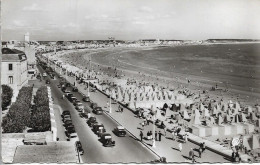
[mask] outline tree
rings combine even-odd
[[[6,107],[10,105],[12,97],[13,97],[13,90],[10,86],[6,85],[2,85],[2,106],[1,104],[2,108],[3,109],[7,108]]]

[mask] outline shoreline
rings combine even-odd
[[[156,74],[148,73],[147,71],[143,71],[143,73],[138,72],[138,71],[127,68],[126,68],[119,66],[120,67],[116,67],[118,72],[125,73],[126,77],[127,78],[138,77],[139,81],[143,81],[139,78],[143,76],[145,77],[143,80],[155,83],[159,84],[161,86],[167,86],[171,88],[174,88],[184,90],[186,87],[190,92],[195,93],[197,93],[204,90],[206,89],[209,93],[204,94],[200,93],[204,97],[208,97],[209,95],[211,99],[219,100],[218,99],[222,98],[225,100],[239,101],[242,105],[246,106],[249,105],[253,106],[259,102],[256,101],[252,101],[254,100],[258,100],[259,98],[259,93],[255,93],[241,90],[231,89],[230,88],[228,92],[218,91],[209,91],[210,86],[206,83],[205,84],[201,83],[191,82],[193,83],[188,84],[186,79],[183,77],[189,76],[189,78],[191,77],[195,77],[197,76],[191,75],[187,75],[180,73],[173,73],[171,74],[177,75],[182,78],[177,78],[166,76],[163,75],[158,73]],[[84,65],[86,66],[88,56],[92,56],[91,64],[96,67],[98,66],[101,67],[102,65],[102,70],[108,74],[111,73],[112,72],[107,70],[104,68],[111,67],[113,68],[113,63],[112,65],[110,64],[106,65],[102,63],[103,62],[99,63],[93,59],[94,56],[91,55],[98,53],[103,52],[106,50],[112,50],[108,48],[104,48],[100,49],[89,49],[81,51],[74,51],[73,53],[77,54],[77,52],[81,52],[82,54],[77,58],[83,57],[85,62]],[[77,66],[77,65],[82,67],[79,68],[84,68],[81,63],[80,65],[77,60],[70,60],[69,62],[74,65]],[[126,51],[131,48],[120,48]],[[65,63],[64,58],[69,58],[65,56],[61,57]],[[196,79],[197,79],[206,78],[204,77],[199,77],[198,75]],[[252,96],[249,98],[245,98],[246,95]],[[113,48],[113,50],[117,50],[119,48]],[[177,88],[177,86],[181,86],[181,88]],[[110,57],[111,54],[106,55]],[[160,72],[165,72],[163,71],[157,71]],[[65,53],[65,54],[69,54],[70,53]],[[157,70],[155,69],[153,68],[153,70]],[[256,97],[255,99],[252,98]],[[92,51],[95,50],[97,51]]]

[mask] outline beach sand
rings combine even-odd
[[[133,79],[139,82],[148,82],[151,84],[157,84],[166,88],[182,90],[186,88],[190,91],[190,93],[200,94],[200,98],[196,99],[198,101],[206,99],[213,99],[218,100],[222,99],[225,101],[229,100],[236,101],[240,102],[242,107],[246,105],[250,105],[253,106],[259,102],[260,95],[257,90],[253,91],[248,90],[244,88],[233,88],[231,83],[228,88],[222,84],[217,82],[217,80],[213,80],[208,77],[198,75],[183,73],[176,71],[174,72],[157,69],[156,62],[154,68],[152,64],[147,65],[147,61],[143,61],[140,57],[140,51],[142,56],[143,51],[153,51],[159,48],[153,47],[147,48],[114,48],[92,49],[83,50],[77,51],[73,51],[67,54],[63,55],[59,57],[62,61],[69,63],[82,69],[89,68],[90,66],[89,60],[91,59],[91,67],[95,70],[115,77],[115,74],[124,75],[124,78],[129,79]],[[215,86],[216,82],[222,90],[210,91],[211,87]],[[129,51],[131,53],[136,52],[135,59],[128,59],[133,56],[127,57]],[[204,89],[207,93],[202,93]],[[251,81],[247,79],[243,81]],[[190,80],[190,83],[187,81]]]

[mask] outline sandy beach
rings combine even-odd
[[[186,46],[185,49],[190,49],[198,53],[183,55],[189,53],[186,51],[182,52],[184,47],[183,46],[174,48],[169,47],[120,48],[91,49],[72,52],[66,54],[58,57],[63,61],[83,69],[90,66],[89,61],[91,58],[91,67],[97,71],[109,74],[113,76],[117,73],[125,76],[126,79],[134,79],[139,82],[147,82],[174,89],[182,90],[186,88],[190,90],[190,93],[201,94],[201,99],[206,98],[218,100],[222,99],[241,102],[242,106],[249,105],[253,106],[259,102],[260,94],[259,88],[260,79],[257,68],[259,67],[259,58],[252,56],[247,56],[248,59],[242,59],[252,50],[243,50],[240,43],[239,49],[235,46],[231,47],[224,44],[225,49],[223,51],[229,50],[225,56],[221,56],[213,54],[213,59],[208,55],[200,54],[198,49],[203,49],[203,46],[193,46],[195,45]],[[212,45],[207,46],[203,45],[208,50],[202,50],[208,53],[217,49],[220,54],[219,48],[212,47]],[[211,87],[216,85],[216,83],[221,90],[211,91]],[[257,44],[252,46],[255,50],[254,55],[258,50],[259,44]],[[235,54],[235,52],[240,50],[244,53],[239,55]],[[245,71],[245,70],[251,74],[251,77],[241,72]],[[158,56],[157,52],[166,53]],[[249,64],[250,60],[254,60],[253,64]],[[177,51],[178,55],[171,53]],[[231,51],[236,48],[236,51],[231,52]],[[237,55],[239,58],[234,60]],[[220,64],[219,68],[215,68]],[[189,79],[191,83],[187,83]],[[203,90],[207,91],[203,94]]]

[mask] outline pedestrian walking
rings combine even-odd
[[[202,154],[204,152],[206,148],[205,143],[204,141],[202,144]]]
[[[188,140],[188,138],[187,140],[188,136],[186,133],[184,136],[185,144]]]
[[[148,131],[147,134],[147,140],[150,140],[150,131]]]
[[[155,141],[157,141],[157,131],[155,131]]]
[[[181,153],[182,149],[182,143],[179,143],[178,148],[179,146],[179,150]]]
[[[144,130],[144,124],[145,126],[144,122],[141,123],[142,127],[142,130]]]
[[[140,131],[140,136],[141,142],[143,139],[143,133],[144,132]]]
[[[107,108],[109,108],[109,101],[107,101]]]
[[[121,113],[123,113],[123,107],[121,107]]]
[[[201,153],[202,153],[199,147],[198,152],[199,158],[201,158]]]
[[[189,156],[192,161],[193,162],[194,162],[193,158],[194,160],[194,152],[192,148],[191,149],[189,153]]]
[[[63,100],[65,96],[65,95],[63,93],[62,98]]]
[[[158,134],[159,134],[159,141],[161,141],[162,132],[161,134],[160,130]]]

